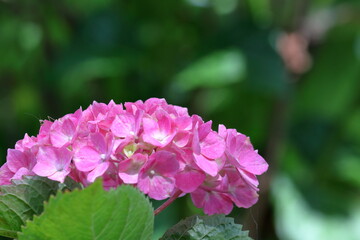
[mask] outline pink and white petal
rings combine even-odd
[[[216,132],[212,131],[207,135],[205,139],[202,140],[200,144],[201,150],[201,154],[210,159],[214,159],[219,158],[224,154],[225,148],[225,143],[224,141]]]
[[[182,132],[178,132],[175,136],[173,140],[174,144],[179,147],[181,148],[186,146],[189,142],[190,141],[191,133],[188,131],[180,131]]]
[[[23,176],[30,176],[34,175],[34,173],[26,168],[23,167],[19,169],[12,178],[13,179],[22,179]]]
[[[135,121],[133,116],[129,114],[123,114],[115,117],[115,119],[112,124],[111,129],[111,130],[115,136],[122,138],[124,138],[130,135],[134,135],[135,134],[134,129]]]
[[[199,139],[201,141],[206,138],[207,135],[211,132],[212,132],[211,128],[212,124],[212,121],[208,121],[208,122],[200,124],[199,125],[198,129]]]
[[[233,204],[231,200],[224,195],[224,194],[216,192],[211,192],[209,195],[209,200],[205,202],[204,209],[204,213],[208,215],[219,214],[223,214],[227,215],[230,214],[233,208]]]
[[[35,174],[41,176],[45,177],[53,175],[57,170],[56,165],[49,161],[47,161],[41,160],[43,161],[38,161],[38,162],[34,167],[32,170]]]
[[[109,166],[109,162],[103,162],[99,164],[87,175],[87,180],[90,182],[94,182],[96,178],[103,175],[108,168]]]
[[[70,170],[69,169],[65,169],[62,171],[58,171],[53,174],[47,177],[49,178],[49,179],[63,183],[66,177],[70,172]]]
[[[71,137],[67,136],[63,133],[62,124],[58,119],[57,121],[55,121],[51,127],[50,134],[50,140],[53,146],[57,147],[61,147],[67,144],[71,141]]]
[[[201,169],[206,173],[214,177],[215,176],[217,175],[220,169],[218,163],[214,160],[207,159],[207,158],[200,154],[201,155],[194,154],[194,160],[197,166]]]
[[[186,193],[189,193],[195,191],[204,181],[206,177],[206,175],[202,172],[195,170],[192,170],[188,171],[183,171],[179,173],[175,176],[175,181],[177,189],[178,188],[182,191]]]
[[[14,176],[14,172],[12,172],[8,167],[6,162],[5,164],[1,166],[0,171],[0,185],[6,185],[11,184],[11,181],[10,181],[13,176]]]
[[[100,133],[94,133],[90,135],[91,141],[91,142],[96,150],[97,150],[99,154],[106,154],[108,149],[107,146],[105,139],[105,137]]]
[[[159,126],[156,120],[149,117],[145,117],[142,119],[144,131],[144,135],[153,135],[153,132],[158,131],[159,127]]]
[[[40,147],[37,155],[37,159],[38,163],[41,162],[45,162],[55,166],[56,161],[57,163],[58,157],[58,153],[56,148],[49,146],[42,146],[44,147]]]
[[[144,194],[148,194],[151,188],[151,181],[150,177],[141,171],[138,177],[138,182],[137,186],[139,190],[143,192]]]
[[[73,137],[75,135],[76,127],[72,121],[70,121],[72,120],[68,118],[64,120],[62,124],[62,131],[64,135],[69,137],[69,139]]]
[[[63,147],[57,150],[57,159],[56,163],[57,169],[61,169],[68,168],[68,167],[70,164],[72,157],[72,152],[71,152],[65,147]]]
[[[242,153],[238,158],[240,165],[247,171],[256,175],[260,175],[265,172],[266,172],[268,168],[268,164],[267,163],[257,152],[252,150],[248,150],[243,152]]]
[[[230,197],[230,198],[235,204],[238,207],[248,208],[254,205],[257,201],[259,196],[256,191],[248,186],[244,185],[238,185],[240,186],[236,186],[235,190],[233,192],[229,192],[228,196]]]
[[[232,211],[233,207],[233,204],[230,199],[223,195],[223,194],[213,191],[209,192],[202,189],[199,189],[191,193],[191,197],[193,202],[195,206],[199,208],[203,208],[204,212],[209,215],[218,214],[228,214]]]
[[[122,173],[131,174],[129,175],[138,174],[139,172],[141,167],[144,163],[145,162],[137,163],[131,159],[128,159],[121,161],[118,168],[119,174]]]
[[[172,177],[177,172],[179,168],[179,164],[175,154],[167,151],[160,151],[150,156],[155,158],[155,160],[152,168],[158,173],[165,176],[169,176]]]
[[[257,188],[259,184],[259,182],[257,178],[254,174],[248,172],[241,169],[238,169],[239,172],[241,176],[247,184],[253,188],[253,189],[257,189]]]
[[[155,146],[161,147],[162,145],[163,144],[159,141],[162,140],[167,136],[165,135],[159,131],[159,127],[156,121],[152,119],[148,118],[143,118],[143,125],[144,131],[142,136],[144,141],[151,144]]]
[[[75,163],[75,165],[78,170],[86,172],[89,171],[93,170],[98,164],[101,159],[100,154],[93,148],[88,146],[84,146],[86,147],[82,147],[78,152],[76,152],[73,159]]]
[[[119,171],[118,175],[125,183],[129,184],[133,184],[137,183],[138,179],[138,175],[142,166],[144,165],[147,159],[147,156],[142,154],[134,154],[131,159],[128,159],[120,162],[119,165],[118,171]]]
[[[200,188],[195,191],[191,193],[191,198],[194,204],[197,208],[203,208],[205,205],[206,197],[208,193],[208,192]]]
[[[194,154],[200,154],[201,151],[200,144],[199,136],[198,131],[196,128],[193,132],[192,147],[192,151],[193,149]],[[194,127],[197,128],[197,125]]]
[[[170,117],[164,110],[160,109],[156,111],[156,118],[157,118],[160,131],[163,132],[170,134],[173,130],[173,125],[172,121]]]
[[[183,131],[185,131],[189,132],[191,130],[192,126],[192,119],[188,116],[183,116],[175,118],[175,121],[177,128]]]
[[[222,124],[219,124],[218,128],[218,132],[219,136],[223,138],[224,139],[226,139],[227,135],[227,131],[226,127]]]
[[[119,174],[118,174],[122,181],[127,184],[136,184],[138,181],[138,173],[131,173],[123,172],[119,172]]]
[[[23,152],[18,150],[12,149],[8,149],[7,154],[7,166],[9,169],[10,170],[15,173],[19,168],[23,167],[26,163],[25,156]]]
[[[156,200],[162,200],[170,197],[174,189],[174,180],[170,178],[165,178],[161,176],[156,176],[156,175],[151,178],[150,179],[150,186],[148,194],[150,198],[152,198]]]
[[[241,145],[238,145],[237,142],[237,133],[235,129],[228,129],[227,131],[227,135],[226,140],[227,150],[232,154],[234,154],[238,152]]]

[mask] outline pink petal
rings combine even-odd
[[[48,146],[44,147],[41,147],[37,155],[37,161],[38,159],[36,166],[36,170],[40,172],[44,170],[39,170],[40,166],[48,170],[48,171],[52,171],[52,169],[54,169],[62,171],[62,169],[66,168],[69,166],[72,156],[71,152],[65,147],[63,147],[59,149]]]
[[[266,161],[255,151],[251,150],[247,150],[249,151],[245,151],[240,154],[238,160],[239,160],[239,164],[247,171],[254,174],[259,175],[267,171],[268,167],[268,165]]]
[[[134,173],[130,174],[132,173],[123,172],[119,172],[119,174],[118,174],[121,179],[124,183],[129,184],[136,184],[138,181],[138,173]]]
[[[140,171],[141,168],[147,160],[147,156],[142,154],[134,154],[131,159],[124,160],[119,163],[119,176],[125,183],[129,184],[133,184],[137,183],[138,179],[138,175]]]
[[[6,162],[5,164],[1,166],[0,171],[0,185],[6,185],[11,184],[11,183],[10,179],[14,176],[14,172],[12,172],[8,167]]]
[[[152,198],[156,200],[162,200],[167,198],[170,197],[170,196],[174,189],[174,180],[170,178],[165,178],[161,176],[156,176],[156,175],[152,177],[147,177],[147,176],[139,178],[138,187],[140,190],[146,194],[148,194],[150,198]]]
[[[211,129],[212,121],[208,121],[208,122],[200,124],[199,125],[198,131],[199,135],[199,140],[201,141],[212,131]]]
[[[167,176],[172,176],[177,172],[179,168],[179,164],[175,154],[167,151],[159,151],[152,155],[150,158],[155,158],[155,162],[154,160],[153,163],[152,169],[156,172],[162,175]]]
[[[106,170],[107,170],[109,166],[109,162],[103,162],[99,164],[88,174],[87,179],[90,182],[94,182],[96,178],[104,174]]]
[[[226,127],[222,124],[219,124],[218,128],[218,132],[219,136],[223,138],[224,139],[226,139],[227,135],[227,131]]]
[[[44,147],[41,147],[37,155],[37,162],[33,169],[33,172],[40,176],[49,176],[55,173],[58,169],[57,165],[58,157],[57,153],[55,148],[48,146]]]
[[[94,133],[90,135],[91,141],[95,149],[97,149],[98,153],[102,154],[106,154],[108,149],[107,146],[104,136],[100,133]]]
[[[50,135],[50,139],[53,146],[57,147],[61,147],[69,143],[72,139],[72,135],[68,136],[69,135],[64,134],[63,129],[63,124],[61,121],[57,120],[58,121],[55,121],[51,127]]]
[[[192,127],[192,119],[188,116],[183,116],[181,117],[177,117],[175,120],[176,126],[177,124],[178,129],[188,131],[190,131]]]
[[[63,134],[69,137],[69,138],[74,136],[75,135],[76,127],[72,121],[68,118],[64,120],[62,124],[62,130]]]
[[[244,180],[248,185],[254,187],[252,188],[256,188],[259,184],[259,181],[258,180],[254,174],[248,172],[241,169],[238,169],[238,170],[240,174]]]
[[[90,171],[94,169],[99,163],[101,161],[101,157],[99,153],[93,148],[88,146],[84,146],[86,147],[82,147],[78,152],[76,152],[73,159],[75,163],[76,168],[81,171]]]
[[[123,114],[115,117],[115,119],[112,124],[111,129],[111,130],[115,136],[122,138],[125,138],[129,136],[133,136],[136,134],[134,129],[135,121],[134,116],[133,116],[129,114]]]
[[[227,195],[238,207],[242,207],[246,208],[250,207],[256,203],[258,198],[258,194],[257,193],[258,189],[253,185],[246,182],[241,171],[240,174],[235,168],[231,169],[228,168],[225,172],[226,174],[223,179],[222,186],[225,189],[227,189]],[[257,181],[256,177],[253,174],[254,178],[253,179]]]
[[[71,161],[72,157],[72,152],[69,151],[66,147],[62,147],[62,148],[56,150],[57,158],[56,165],[57,169],[61,169],[68,168],[69,165]]]
[[[231,192],[228,194],[230,198],[235,204],[238,207],[248,208],[254,205],[257,201],[259,196],[255,190],[251,188],[246,185],[240,185],[236,186],[235,191]]]
[[[182,191],[186,193],[189,193],[195,191],[204,181],[206,177],[205,174],[199,171],[195,170],[191,170],[187,171],[183,171],[179,173],[175,176],[176,183],[176,187],[180,189]]]
[[[219,158],[224,154],[225,148],[225,143],[224,141],[216,132],[212,131],[205,137],[200,144],[201,148],[201,153],[206,157],[210,159],[214,159]]]
[[[13,179],[22,179],[23,176],[30,176],[34,175],[34,173],[26,168],[23,167],[19,169],[12,178]]]
[[[143,118],[143,126],[144,130],[143,137],[144,141],[156,146],[162,147],[162,143],[159,141],[162,141],[167,136],[164,134],[160,133],[158,124],[157,123],[155,120],[148,118]]]
[[[158,124],[155,120],[148,118],[144,118],[143,120],[144,132],[143,137],[144,141],[158,147],[164,147],[170,143],[175,135],[175,132],[167,132],[163,129],[160,129],[160,128]]]
[[[160,128],[162,132],[165,132],[170,133],[172,130],[172,126],[173,124],[171,119],[169,115],[163,110],[159,110],[157,111],[156,112],[156,117],[158,121],[159,128]]]
[[[144,141],[149,143],[155,146],[162,147],[164,147],[169,144],[172,140],[176,133],[176,132],[173,127],[173,124],[171,118],[162,110],[161,112],[160,110],[156,112],[157,118],[158,119],[155,119],[147,117],[143,118],[143,124],[144,130],[143,137]]]
[[[49,178],[49,179],[63,183],[66,177],[70,172],[70,169],[63,169],[65,170],[55,172],[55,173],[47,177]]]
[[[201,189],[199,189],[194,192],[191,193],[191,197],[193,202],[195,206],[199,208],[203,208],[204,212],[205,213],[209,215],[218,214],[223,214],[227,215],[228,214],[232,211],[233,207],[233,203],[232,202],[229,198],[222,194],[214,191],[209,192]]]
[[[195,154],[199,155],[201,151],[200,144],[199,135],[197,130],[196,130],[194,131],[193,132],[192,147],[192,149],[194,153]],[[196,125],[195,128],[197,127]]]
[[[49,161],[39,161],[34,167],[32,171],[36,174],[40,176],[41,176],[45,177],[53,175],[57,170],[55,166],[56,165]]]
[[[182,132],[178,132],[174,138],[174,141],[173,141],[177,146],[181,148],[186,146],[189,142],[190,141],[191,133],[187,131],[180,131]]]
[[[209,194],[209,200],[205,202],[204,211],[204,213],[209,215],[218,214],[222,214],[229,215],[233,208],[233,204],[231,200],[229,199],[223,194],[215,192],[211,192],[213,193]]]
[[[219,164],[214,160],[207,159],[207,158],[202,155],[200,155],[194,154],[194,160],[197,166],[205,172],[213,177],[217,175],[220,169],[219,168]]]
[[[7,165],[10,170],[15,173],[18,169],[27,165],[26,162],[25,156],[23,152],[18,150],[12,149],[8,149],[7,154]]]

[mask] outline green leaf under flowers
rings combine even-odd
[[[248,235],[248,231],[242,231],[242,225],[234,223],[234,219],[223,215],[213,215],[211,216],[194,216],[184,219],[167,231],[164,235],[160,240],[222,240],[252,240]]]
[[[80,191],[76,190],[71,192],[60,193],[55,197],[51,197],[44,210],[42,215],[34,217],[33,221],[28,221],[22,232],[18,234],[19,240],[63,240],[74,239],[78,240],[109,239],[135,240],[150,239],[153,233],[154,219],[153,209],[148,199],[136,189],[130,186],[123,185],[118,188],[107,191],[103,189],[101,180]]]
[[[26,220],[32,219],[33,215],[39,215],[43,210],[43,203],[49,199],[50,195],[55,195],[58,190],[68,189],[71,190],[76,187],[80,187],[70,179],[67,179],[64,183],[60,184],[60,183],[46,178],[35,176],[27,176],[19,180],[13,180],[11,185],[6,185],[0,186],[0,236],[4,236],[14,238],[17,236],[17,232],[21,230],[21,226],[25,224]]]

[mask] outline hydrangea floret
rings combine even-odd
[[[229,214],[234,206],[247,208],[258,202],[258,181],[256,176],[265,172],[269,166],[253,147],[248,137],[234,130],[219,124],[218,131],[213,130],[211,121],[206,122],[198,115],[189,115],[186,108],[168,104],[164,99],[152,98],[145,101],[128,102],[124,104],[116,104],[112,101],[108,104],[94,102],[85,110],[79,109],[74,113],[66,115],[54,121],[44,120],[36,137],[27,135],[17,142],[14,149],[8,149],[6,162],[0,169],[0,185],[11,184],[11,180],[34,175],[42,176],[62,183],[67,176],[87,187],[97,178],[102,176],[105,189],[114,188],[122,184],[131,184],[154,200],[161,200],[169,198],[170,202],[180,196],[190,194],[195,206],[203,209],[206,214]]]

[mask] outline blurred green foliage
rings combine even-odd
[[[81,107],[85,108],[94,100],[104,102],[114,99],[117,103],[164,96],[170,103],[188,107],[191,113],[196,113],[214,122],[214,129],[219,122],[250,136],[254,145],[270,164],[270,171],[262,178],[259,207],[252,212],[245,209],[235,210],[232,214],[250,230],[250,235],[265,239],[298,239],[292,224],[320,239],[334,239],[338,234],[322,235],[327,221],[348,223],[341,231],[344,239],[360,239],[360,233],[350,226],[360,222],[354,214],[360,203],[360,2],[356,0],[185,0],[156,2],[148,0],[119,1],[109,0],[69,1],[1,0],[0,8],[0,162],[6,161],[6,148],[11,148],[26,132],[33,136],[38,132],[40,119],[58,118]],[[290,33],[300,34],[306,41],[305,53],[310,56],[309,68],[300,73],[292,71],[282,53],[280,39]],[[157,236],[184,217],[199,211],[189,204],[189,198],[183,198],[156,218]],[[288,201],[290,205],[289,212],[296,214],[306,207],[307,214],[299,215],[302,219],[292,217],[280,210]],[[303,224],[319,215],[311,226]],[[270,184],[271,198],[266,197]],[[299,57],[290,51],[293,58]]]

